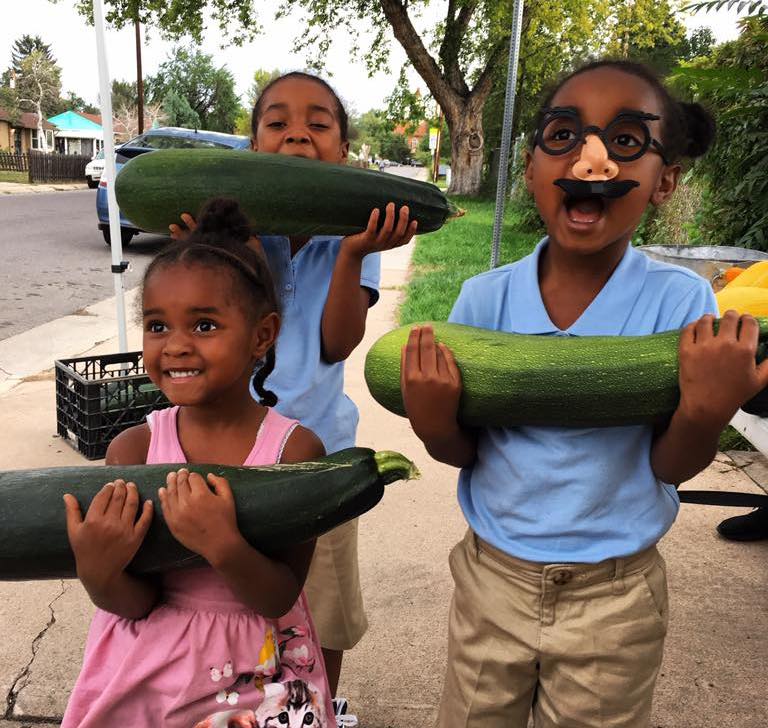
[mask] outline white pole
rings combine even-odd
[[[104,159],[105,165],[103,175],[107,183],[109,227],[111,242],[112,264],[111,268],[113,275],[117,314],[119,345],[119,353],[127,352],[127,338],[123,280],[122,275],[128,264],[122,261],[122,243],[118,207],[116,202],[114,181],[116,177],[113,125],[110,82],[105,43],[105,33],[103,0],[93,0],[94,21],[97,49],[97,62],[100,86],[100,103],[104,136]]]
[[[498,265],[502,223],[503,219],[507,184],[509,156],[511,141],[512,119],[515,101],[519,54],[523,9],[523,0],[515,0],[509,52],[507,81],[504,116],[502,129],[494,224],[490,267],[494,268]]]

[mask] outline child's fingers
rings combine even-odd
[[[740,320],[739,314],[734,310],[728,309],[720,318],[718,327],[717,338],[733,340],[737,340]],[[714,317],[712,317],[712,321],[714,321]]]
[[[66,522],[67,530],[70,540],[83,521],[82,513],[77,499],[72,494],[65,494],[63,497],[65,506]]]
[[[121,518],[127,493],[125,481],[118,479],[116,479],[112,490],[111,497],[106,513],[116,518]]]
[[[416,234],[417,230],[418,222],[414,219],[409,225],[405,234],[399,245],[407,245]]]
[[[714,337],[714,332],[713,328],[714,316],[710,314],[706,314],[695,322],[694,329],[695,343],[700,344],[710,340]]]
[[[189,231],[195,231],[197,228],[197,224],[195,218],[191,214],[187,213],[181,213],[181,219],[184,223],[186,227]]]
[[[431,326],[423,326],[421,333],[420,349],[421,371],[425,376],[430,376],[437,373],[438,369],[437,356],[437,348],[435,342],[433,330]]]
[[[376,238],[377,245],[383,245],[389,238],[393,230],[395,214],[395,204],[390,202],[386,205],[384,222]]]
[[[759,338],[759,325],[756,319],[749,314],[745,314],[740,317],[739,324],[737,331],[737,335],[740,342],[750,344],[752,348],[756,351]]]
[[[176,489],[178,499],[187,499],[191,494],[191,488],[189,480],[190,473],[187,469],[183,468],[177,472]]]
[[[461,385],[462,380],[460,370],[456,362],[452,352],[444,343],[440,343],[439,346],[444,358],[446,366],[446,370],[452,381],[456,384]]]
[[[398,241],[402,239],[408,229],[409,219],[409,209],[406,205],[400,208],[397,225],[392,235],[393,241]]]
[[[166,479],[166,491],[168,499],[175,499],[177,496],[177,489],[178,475],[176,471],[172,471],[167,474]]]
[[[123,518],[130,522],[134,521],[138,509],[139,501],[139,495],[136,485],[132,482],[128,482],[126,485],[126,494],[125,501],[122,513]]]
[[[141,514],[134,526],[134,535],[142,541],[146,535],[152,520],[154,508],[152,500],[148,499],[143,502]]]
[[[114,487],[114,483],[110,482],[104,485],[94,497],[88,507],[86,515],[86,519],[89,515],[98,516],[103,515],[106,511],[110,503],[112,492]]]
[[[402,361],[405,363],[401,368],[403,375],[411,378],[420,371],[421,367],[420,356],[420,348],[421,328],[417,326],[412,328],[409,334],[407,342],[403,349]]]
[[[374,208],[370,214],[368,223],[366,228],[363,234],[372,239],[376,237],[377,227],[378,229],[378,223],[380,216],[380,211],[378,208]]]
[[[207,481],[212,487],[216,495],[221,497],[228,501],[234,501],[234,497],[228,480],[224,477],[209,473],[207,476]]]

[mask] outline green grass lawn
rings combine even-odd
[[[29,176],[27,172],[4,171],[0,170],[0,182],[27,183],[29,182]]]
[[[450,220],[438,231],[418,237],[412,260],[413,274],[406,290],[406,296],[399,313],[401,324],[430,320],[446,320],[461,287],[463,281],[489,268],[490,263],[494,208],[494,201],[469,198],[451,198],[456,205],[466,210],[464,217]],[[539,240],[538,233],[523,232],[516,227],[516,211],[508,205],[502,235],[500,265],[512,262],[528,254]]]

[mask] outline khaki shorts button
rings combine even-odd
[[[553,576],[553,583],[557,585],[562,585],[567,584],[571,580],[573,575],[570,571],[564,570],[560,570],[555,572]]]

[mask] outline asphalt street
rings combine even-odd
[[[53,192],[45,194],[11,195],[0,197],[0,340],[69,314],[114,295],[113,277],[110,271],[111,253],[96,225],[95,189],[67,192]],[[124,252],[123,259],[129,261],[132,267],[124,277],[126,289],[137,285],[148,262],[167,239],[150,235],[139,235]]]

